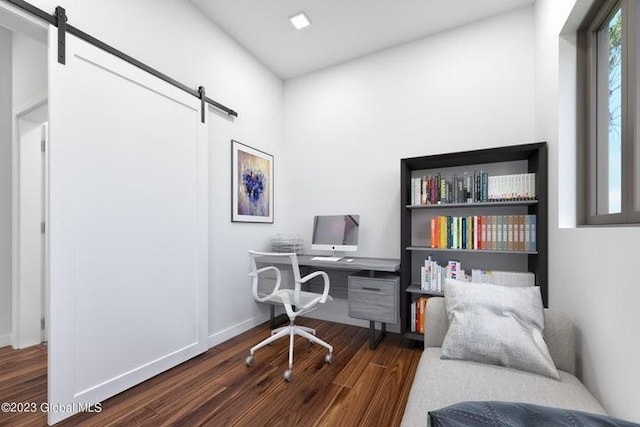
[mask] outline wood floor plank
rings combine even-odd
[[[286,419],[286,425],[295,425],[312,424],[309,420],[323,415],[325,410],[318,410],[321,401],[328,402],[323,395],[331,384],[333,379],[352,358],[357,348],[348,344],[355,341],[363,342],[367,339],[366,332],[359,328],[344,326],[340,333],[330,339],[334,348],[334,362],[328,366],[323,359],[325,353],[323,348],[316,348],[294,364],[294,380],[290,383],[283,381],[273,389],[271,399],[265,399],[259,405],[254,405],[237,421],[236,425],[255,425],[261,421],[267,425],[274,425]],[[337,393],[335,393],[329,401],[333,399]],[[297,411],[291,411],[292,406]]]
[[[371,359],[371,363],[383,366],[388,367],[394,364],[403,350],[401,346],[401,339],[399,335],[394,334],[386,337],[379,345],[377,349],[371,353],[374,355]]]
[[[324,415],[318,426],[329,427],[341,425],[342,426],[359,426],[378,390],[381,386],[387,373],[388,368],[373,364],[369,364],[353,388],[344,387],[341,392],[334,401],[331,407]]]
[[[394,425],[394,422],[399,422],[401,418],[397,416],[395,409],[398,407],[404,408],[413,379],[412,370],[415,371],[417,363],[416,358],[406,358],[396,357],[393,362],[389,361],[383,380],[375,395],[367,409],[365,414],[360,424],[364,426],[379,425]],[[402,406],[397,404],[399,398],[403,402]],[[400,346],[395,348],[400,350]],[[416,352],[413,354],[420,354]]]
[[[268,324],[263,324],[225,342],[194,358],[101,403],[102,413],[80,413],[62,422],[59,426],[193,426],[356,426],[361,425],[391,427],[399,425],[421,350],[403,347],[397,335],[389,334],[375,351],[368,350],[368,329],[311,319],[301,319],[300,323],[316,329],[319,337],[334,346],[333,365],[327,365],[323,359],[326,349],[318,345],[309,345],[305,339],[296,338],[294,357],[294,381],[288,384],[281,376],[288,363],[288,339],[284,338],[257,351],[255,367],[247,367],[244,362],[250,348],[269,335]],[[46,374],[47,346],[37,346],[24,350],[0,349],[0,402],[13,401],[45,403],[47,389]],[[39,411],[35,413],[0,414],[0,426],[14,427],[18,426],[35,427],[46,426],[46,414]]]
[[[352,388],[361,376],[364,371],[369,365],[375,354],[375,351],[369,349],[369,342],[360,343],[360,346],[357,352],[350,362],[340,374],[334,379],[334,383],[347,387]]]
[[[389,425],[396,426],[400,425],[409,395],[417,367],[422,355],[422,348],[415,348],[413,352],[409,353],[404,353],[404,358],[409,359],[409,365],[405,376],[402,380],[404,384],[399,393],[395,398],[395,407],[393,410],[393,416],[390,421]]]

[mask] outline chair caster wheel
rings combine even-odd
[[[332,362],[333,356],[332,358],[332,353],[327,353],[329,354],[326,354],[324,359],[327,364],[331,364]]]
[[[313,345],[314,343],[315,342],[309,339],[308,341],[309,345]]]
[[[292,370],[286,370],[284,373],[283,377],[287,382],[291,382],[293,379],[293,374]]]
[[[250,367],[254,366],[255,360],[254,356],[250,355],[245,360],[246,365]]]

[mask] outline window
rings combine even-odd
[[[586,101],[586,181],[585,185],[586,199],[586,224],[620,224],[640,222],[640,184],[637,184],[640,173],[639,99],[637,75],[640,70],[640,52],[638,48],[638,38],[640,18],[640,6],[636,0],[601,0],[596,2],[580,33],[580,39],[582,47],[579,69],[584,71],[585,89],[582,100]]]

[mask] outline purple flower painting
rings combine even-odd
[[[234,179],[234,209],[232,217],[232,221],[255,222],[273,222],[272,206],[273,200],[272,196],[273,188],[272,178],[273,174],[273,157],[260,151],[233,141],[234,146],[233,153],[234,169],[233,173]]]

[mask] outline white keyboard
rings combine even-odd
[[[323,261],[336,262],[341,260],[343,258],[341,257],[331,257],[318,256],[310,258],[313,261]]]

